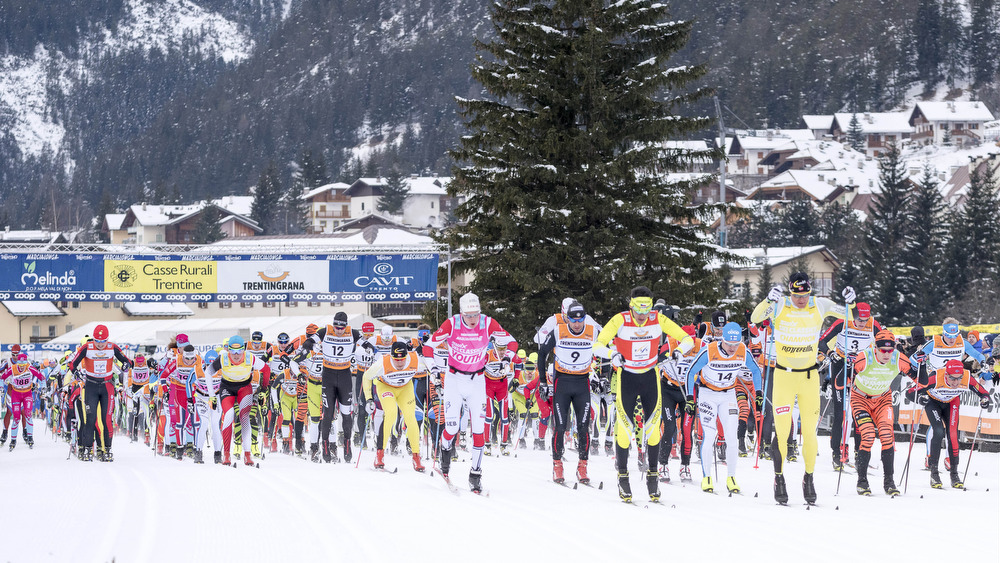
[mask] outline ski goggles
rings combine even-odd
[[[650,297],[637,297],[631,299],[629,306],[632,311],[638,314],[647,314],[652,311],[653,303],[653,299]]]

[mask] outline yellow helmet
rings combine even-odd
[[[537,358],[538,354],[536,352],[532,352],[528,357],[528,361],[531,363],[537,363]]]
[[[523,360],[524,359],[526,358],[526,353],[524,349],[519,349],[517,353],[517,357]]]

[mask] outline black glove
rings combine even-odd
[[[762,391],[757,390],[755,396],[755,403],[757,412],[763,411],[764,401],[764,397]]]
[[[982,409],[988,409],[990,405],[991,401],[989,396],[984,396],[980,398],[980,405]]]
[[[694,415],[697,408],[695,400],[693,395],[687,395],[686,399],[685,408],[685,412],[689,415]]]
[[[509,393],[513,393],[518,389],[519,385],[517,381],[518,380],[512,379],[511,380],[508,386],[508,391]]]
[[[257,396],[257,401],[258,405],[262,405],[265,403],[267,396],[267,391],[263,389],[258,391]]]
[[[916,401],[919,405],[924,406],[928,404],[929,400],[929,396],[925,394],[922,394],[917,396]]]
[[[370,399],[366,402],[365,407],[365,409],[368,415],[372,415],[375,412],[376,408],[374,400]]]
[[[510,365],[511,361],[507,358],[503,358],[501,361],[501,371],[502,371],[506,372]]]
[[[830,386],[832,378],[825,378],[821,385],[821,390],[822,392],[826,392]]]
[[[192,394],[191,396],[189,396],[187,400],[189,409],[193,409],[195,402],[195,398]]]
[[[541,402],[547,402],[551,395],[551,391],[550,386],[542,384],[539,388],[539,394]]]
[[[534,404],[530,397],[526,397],[525,402],[525,407],[526,411],[530,411],[534,405]]]

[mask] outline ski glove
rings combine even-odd
[[[622,367],[624,362],[624,358],[622,354],[616,352],[611,359],[611,366],[616,369]]]
[[[764,403],[764,397],[762,391],[758,390],[755,394],[755,403],[756,409],[759,413],[763,409]]]
[[[928,404],[929,400],[929,396],[927,395],[918,395],[916,399],[916,402],[922,406],[924,406]]]
[[[374,400],[369,399],[366,403],[365,405],[365,409],[368,415],[372,415],[375,411],[376,409]]]
[[[850,286],[844,287],[844,289],[842,294],[844,298],[846,303],[850,304],[854,302],[856,298],[856,294],[854,288]]]
[[[689,415],[694,415],[696,411],[696,405],[695,400],[693,395],[687,395],[686,400],[685,408],[685,412]]]
[[[509,383],[508,387],[508,391],[509,393],[513,393],[518,389],[519,385],[517,380],[512,379]]]
[[[767,300],[773,303],[775,303],[780,300],[783,294],[783,288],[779,285],[774,285],[771,289],[767,296]]]
[[[991,401],[989,396],[983,396],[980,400],[980,405],[982,409],[988,409],[990,405]]]
[[[262,389],[262,390],[258,391],[257,396],[257,401],[258,405],[262,405],[265,403],[267,396],[267,391]]]
[[[539,391],[540,401],[547,402],[551,396],[551,387],[548,385],[539,385]]]

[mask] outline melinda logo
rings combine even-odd
[[[29,263],[24,263],[24,272],[21,277],[21,283],[26,286],[35,286],[39,285],[56,286],[71,286],[76,285],[77,281],[75,275],[75,271],[63,272],[63,276],[57,276],[51,272],[46,271],[40,275],[35,272],[36,268],[36,264],[34,261]]]

